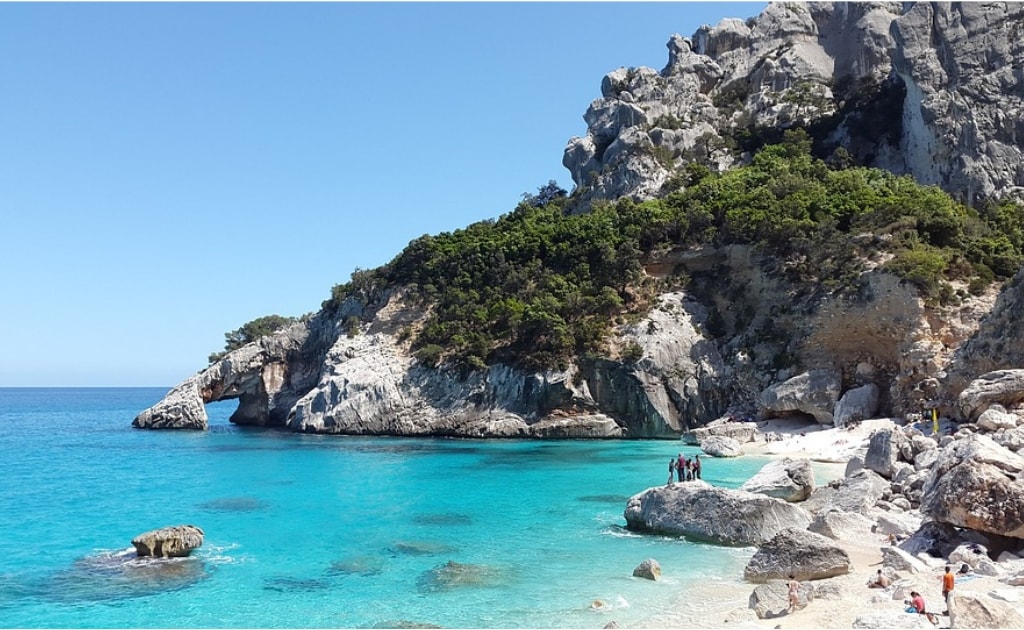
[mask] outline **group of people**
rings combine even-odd
[[[679,482],[701,479],[701,469],[702,465],[699,454],[690,459],[687,458],[680,452],[676,458],[671,458],[669,462],[668,477],[667,485],[671,485],[677,474]]]

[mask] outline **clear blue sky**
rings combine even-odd
[[[511,211],[522,197],[553,179],[570,191],[572,182],[560,159],[569,138],[587,132],[582,118],[606,73],[623,66],[665,67],[672,33],[690,36],[702,24],[757,14],[766,3],[457,3],[0,3],[0,331],[0,386],[171,386],[205,366],[208,353],[223,348],[223,333],[265,314],[299,315],[317,310],[333,285],[347,281],[353,269],[381,266],[419,235],[448,231]]]

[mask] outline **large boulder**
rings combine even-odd
[[[853,569],[849,555],[830,538],[804,529],[788,528],[782,530],[766,543],[761,545],[744,569],[744,578],[753,582],[765,582],[770,579],[783,579],[792,574],[798,580],[810,580],[823,579],[849,573]]]
[[[978,427],[986,431],[995,432],[1001,430],[1010,430],[1016,428],[1018,424],[1018,418],[1016,414],[1008,413],[1002,405],[996,404],[992,404],[990,407],[980,414],[977,420]]]
[[[845,512],[853,512],[868,515],[875,511],[877,502],[890,488],[891,484],[876,473],[870,470],[863,469],[843,479],[835,491],[827,499],[824,509],[830,509]]]
[[[914,573],[922,573],[928,571],[929,567],[923,562],[906,551],[894,546],[885,546],[880,548],[883,560],[883,566],[890,568],[896,571],[904,571]]]
[[[722,436],[731,438],[742,444],[754,440],[758,430],[756,424],[749,422],[732,422],[725,419],[718,419],[705,426],[690,430],[683,433],[682,438],[685,443],[692,445],[698,445],[711,436]]]
[[[738,441],[732,438],[718,435],[714,435],[705,439],[700,445],[701,450],[710,456],[727,458],[730,457],[737,457],[743,455],[743,451],[742,447]]]
[[[839,399],[834,410],[834,424],[838,427],[844,427],[852,423],[856,423],[874,417],[879,408],[879,391],[877,385],[870,383],[869,384],[849,390]]]
[[[633,577],[638,577],[654,581],[660,580],[662,572],[660,565],[654,558],[648,558],[639,564],[632,573]]]
[[[967,419],[975,419],[993,404],[998,403],[1005,407],[1009,407],[1024,400],[1024,369],[1008,369],[989,372],[980,376],[970,383],[960,394],[958,398],[958,407],[963,417]]]
[[[740,489],[750,492],[758,493],[792,502],[802,501],[808,498],[814,489],[814,474],[808,459],[800,459],[796,460],[786,457],[782,459],[772,461],[742,485]]]
[[[788,582],[783,580],[771,580],[756,587],[749,597],[748,607],[754,610],[759,619],[770,619],[786,615],[789,607],[788,590]],[[801,583],[797,592],[797,610],[805,607],[816,598],[814,585],[804,582]]]
[[[783,416],[801,413],[813,416],[816,421],[824,425],[834,424],[833,412],[840,393],[841,379],[839,374],[832,370],[819,369],[807,372],[770,387],[762,393],[758,402],[760,412],[764,417]]]
[[[788,527],[806,528],[811,519],[809,514],[798,506],[760,494],[711,486],[706,482],[698,481],[651,488],[629,498],[624,514],[629,529],[690,537],[699,540],[728,545],[744,546],[761,544],[771,539],[781,530]]]
[[[808,529],[812,532],[823,535],[838,541],[862,541],[869,538],[873,535],[872,528],[872,521],[862,514],[842,512],[834,510],[828,510],[817,514]]]
[[[888,479],[893,477],[896,463],[899,461],[901,448],[907,440],[899,429],[891,429],[889,430],[879,430],[872,434],[864,462],[865,467],[879,474]]]
[[[138,557],[185,557],[202,545],[204,538],[203,530],[193,525],[183,525],[162,528],[143,533],[132,539],[131,544],[135,547]]]
[[[1024,538],[1024,481],[1020,478],[1024,469],[1024,458],[1002,447],[984,435],[975,434],[952,443],[944,448],[928,477],[922,490],[921,511],[937,521],[960,527],[1017,538]]]
[[[955,628],[1024,628],[1024,617],[1008,603],[991,597],[982,593],[954,590],[950,611],[950,627]]]

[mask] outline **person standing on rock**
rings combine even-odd
[[[695,456],[693,467],[694,475],[694,479],[701,479],[701,468],[702,466],[699,454]]]
[[[790,573],[787,584],[788,588],[788,604],[787,613],[791,613],[794,612],[798,604],[800,583],[796,580],[794,575]]]
[[[950,607],[952,593],[955,585],[955,577],[951,570],[951,565],[945,565],[945,572],[942,578],[942,593],[946,606],[946,613],[948,616]]]
[[[668,479],[666,485],[669,486],[671,485],[674,479],[676,466],[676,458],[670,458],[668,468]]]
[[[685,481],[685,477],[686,459],[681,452],[680,454],[679,452],[677,462],[677,469],[678,481],[682,482]]]

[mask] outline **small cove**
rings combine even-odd
[[[742,567],[753,549],[717,547],[625,530],[622,514],[628,496],[664,482],[669,456],[700,451],[676,441],[541,441],[312,436],[236,427],[227,423],[233,404],[210,405],[211,430],[205,433],[136,431],[129,426],[133,416],[163,396],[164,389],[0,389],[0,456],[7,472],[0,488],[0,613],[3,627],[159,627],[389,627],[414,623],[446,627],[597,628],[614,619],[623,627],[657,625],[667,619],[699,619],[715,608],[715,593],[741,588]],[[207,537],[194,562],[138,578],[108,565],[107,559],[124,553],[134,535],[156,527],[187,523],[203,527]],[[704,479],[717,485],[736,487],[769,460],[750,456],[731,460],[705,459]],[[661,562],[664,579],[657,583],[630,577],[634,567],[649,556]]]

